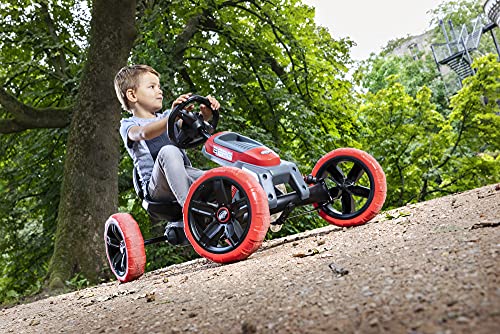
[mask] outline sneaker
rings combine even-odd
[[[185,234],[184,229],[184,225],[182,221],[180,222],[171,222],[167,224],[164,235],[167,237],[167,241],[172,245],[179,246],[185,246],[190,245],[190,243]]]

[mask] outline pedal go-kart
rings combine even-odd
[[[204,143],[202,151],[205,156],[221,166],[207,171],[191,185],[184,209],[176,202],[161,203],[153,201],[142,193],[137,174],[134,169],[134,183],[135,189],[150,217],[155,220],[174,221],[183,221],[185,234],[191,245],[199,255],[218,263],[228,263],[245,259],[260,247],[270,226],[270,214],[281,213],[278,219],[272,223],[275,228],[281,226],[295,207],[312,205],[322,218],[332,224],[340,226],[352,226],[366,223],[378,213],[384,203],[386,195],[386,181],[384,172],[376,160],[365,152],[351,148],[340,148],[326,154],[318,161],[310,174],[304,177],[294,163],[282,160],[275,152],[258,142],[234,132],[222,132],[214,134],[219,118],[218,110],[213,110],[213,119],[207,123],[199,116],[185,110],[186,106],[195,103],[202,103],[211,109],[209,101],[205,97],[193,96],[170,112],[168,123],[169,138],[180,148],[190,148]],[[146,260],[145,245],[168,240],[165,235],[144,241],[137,223],[131,215],[126,213],[115,213],[106,221],[104,234],[106,253],[111,269],[119,281],[126,282],[136,279],[144,273]],[[182,128],[176,132],[175,122],[182,118]],[[277,185],[287,184],[289,191],[283,193]]]

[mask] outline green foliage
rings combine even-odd
[[[500,182],[500,135],[498,130],[500,126],[500,84],[500,64],[494,55],[490,54],[475,61],[472,66],[477,70],[476,75],[466,78],[463,83],[463,87],[451,100],[450,105],[452,109],[449,119],[449,126],[455,130],[451,141],[454,145],[448,153],[451,161],[448,171],[449,175],[446,181],[450,186],[451,191],[458,191],[462,188],[470,189],[481,185]],[[488,103],[484,104],[485,99]]]
[[[90,284],[88,280],[80,274],[77,274],[68,281],[66,283],[69,288],[75,290],[80,290],[85,288],[89,286],[89,284]]]
[[[0,232],[3,236],[0,240],[0,262],[1,274],[3,278],[0,282],[0,291],[14,291],[21,293],[26,290],[36,290],[41,284],[47,269],[47,263],[52,253],[53,239],[62,172],[62,164],[61,160],[65,150],[65,132],[53,130],[28,131],[20,135],[0,137],[5,146],[1,146],[0,176],[2,192],[0,200]]]
[[[82,62],[83,48],[86,42],[88,23],[89,18],[85,14],[85,1],[70,0],[58,1],[51,1],[13,0],[3,4],[0,8],[0,62],[2,66],[0,74],[4,87],[11,88],[22,101],[38,107],[59,106],[65,106],[71,103],[78,87],[78,80]]]
[[[376,94],[369,92],[362,96],[363,100],[360,109],[360,118],[365,126],[360,139],[366,150],[370,151],[381,164],[387,176],[388,190],[387,207],[399,206],[409,202],[419,201],[446,194],[465,190],[499,181],[500,177],[498,128],[500,120],[496,100],[500,98],[499,69],[500,65],[492,54],[476,61],[473,65],[477,70],[477,74],[464,80],[463,87],[451,100],[449,116],[438,112],[431,100],[431,91],[424,86],[413,96],[408,93],[398,76],[388,76],[382,89],[375,85]],[[488,103],[483,105],[484,96],[488,97]]]
[[[473,65],[478,74],[463,81],[463,86],[450,101],[446,97],[449,93],[443,84],[443,79],[447,82],[446,86],[451,89],[450,81],[458,78],[449,75],[441,76],[437,70],[430,53],[420,53],[416,58],[391,55],[391,51],[406,40],[402,39],[391,42],[379,56],[372,55],[357,71],[355,78],[369,93],[360,96],[361,105],[360,116],[366,126],[360,140],[364,149],[374,153],[386,171],[388,183],[388,197],[386,207],[398,206],[408,202],[423,200],[492,183],[498,182],[498,130],[498,106],[495,101],[499,98],[497,63],[493,55],[477,61]],[[433,18],[431,23],[434,27],[431,35],[432,43],[443,43],[445,38],[438,21],[443,20],[449,35],[449,19],[457,31],[465,24],[471,33],[474,20],[482,13],[481,4],[476,1],[461,0],[444,2],[431,12]],[[494,51],[491,37],[484,35],[478,50],[482,52]],[[476,59],[478,51],[471,55]],[[486,106],[480,101],[488,100]]]
[[[400,56],[393,55],[379,56],[372,55],[368,60],[363,62],[357,70],[355,74],[355,78],[361,86],[365,88],[371,93],[376,93],[380,90],[388,87],[389,82],[387,78],[392,75],[397,77],[409,95],[416,97],[418,91],[424,86],[429,87],[433,93],[431,99],[441,113],[445,113],[448,103],[446,96],[446,91],[434,61],[430,55],[426,55],[421,53],[419,59],[414,59],[410,55]]]
[[[27,130],[19,134],[0,135],[0,189],[2,193],[0,200],[0,254],[0,276],[0,301],[12,299],[19,295],[33,293],[39,289],[47,271],[47,264],[52,252],[67,133],[65,129]],[[81,11],[82,1],[43,1],[14,0],[0,4],[0,79],[4,88],[8,89],[22,102],[35,107],[63,107],[72,103],[77,89],[87,31],[88,18]],[[0,117],[5,118],[6,113],[0,105]]]
[[[437,42],[444,42],[444,36],[441,35],[440,26],[441,19],[447,26],[450,20],[455,27],[455,29],[459,29],[464,24],[468,24],[479,15],[483,13],[482,3],[480,1],[472,0],[453,0],[449,1],[441,2],[438,6],[430,11],[432,17],[430,22],[434,29],[435,37],[443,38]]]
[[[359,115],[364,125],[364,131],[361,136],[363,147],[373,154],[382,166],[386,174],[388,187],[387,203],[391,206],[398,206],[411,201],[416,201],[422,185],[422,174],[431,166],[438,163],[435,157],[440,155],[442,148],[440,131],[444,120],[443,116],[437,112],[430,100],[431,93],[429,89],[424,87],[417,92],[416,97],[413,97],[406,92],[404,87],[395,76],[389,76],[387,80],[388,87],[380,90],[375,94],[367,93],[360,108]]]

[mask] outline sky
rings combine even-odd
[[[423,33],[430,28],[431,15],[426,12],[438,7],[438,5],[449,0],[303,0],[303,2],[316,8],[316,15],[315,20],[317,24],[328,28],[330,33],[335,38],[348,37],[358,44],[351,49],[351,57],[355,60],[363,60],[369,57],[370,53],[379,53],[388,41],[410,35],[415,36]]]

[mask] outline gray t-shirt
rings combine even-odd
[[[147,187],[150,178],[156,158],[161,148],[166,145],[173,145],[173,144],[168,137],[167,130],[161,135],[155,138],[149,140],[131,141],[128,137],[128,132],[132,126],[143,126],[169,116],[170,110],[164,111],[166,112],[156,114],[156,118],[141,118],[134,116],[121,120],[120,129],[120,134],[125,145],[127,151],[133,160],[134,165],[137,170],[144,194],[148,194]],[[191,166],[191,164],[183,149],[182,151],[185,165]]]

